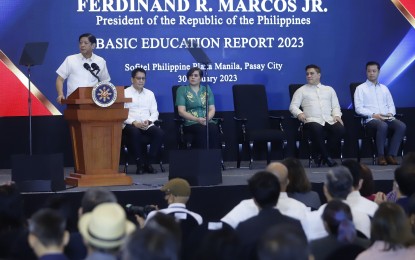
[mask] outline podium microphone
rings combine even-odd
[[[96,79],[97,77],[98,82],[100,82],[100,80],[98,76],[93,72],[95,70],[92,68],[91,67],[88,63],[84,63],[83,66],[86,70],[88,70]],[[95,64],[96,67],[98,67],[98,71],[99,69],[98,65],[96,65],[97,64],[94,63],[91,64],[93,68],[94,66],[94,64]]]
[[[83,66],[86,70],[91,71],[91,67],[88,63],[84,63]]]
[[[95,63],[92,63],[91,66],[93,71],[97,71],[96,74],[98,74],[100,70],[99,66]]]

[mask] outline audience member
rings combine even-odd
[[[182,231],[180,226],[176,219],[173,215],[169,215],[158,212],[147,222],[146,226],[151,227],[157,227],[159,226],[165,229],[174,235],[175,239],[177,240],[178,246],[181,246],[182,235]]]
[[[156,224],[154,219],[163,214],[158,214],[142,229],[138,229],[129,235],[125,244],[122,248],[122,260],[179,260],[179,245],[180,243],[175,234],[174,234],[168,229],[165,226]]]
[[[330,169],[326,176],[326,181],[323,187],[323,190],[328,202],[334,199],[338,199],[346,202],[345,200],[352,190],[353,180],[349,170],[343,166],[339,166],[332,169]],[[328,234],[324,227],[323,222],[321,217],[327,204],[323,204],[317,211],[310,212],[307,216],[306,225],[306,233],[309,240],[313,240],[327,236]],[[351,210],[354,224],[359,236],[370,238],[370,219],[368,215],[351,207]]]
[[[213,259],[218,260],[229,260],[238,259],[240,256],[240,250],[241,250],[239,237],[237,235],[234,229],[230,228],[223,228],[216,230],[208,231],[206,235],[202,238],[202,242],[197,250],[195,256],[191,259],[204,260],[209,260]]]
[[[379,260],[386,259],[384,260],[395,259],[414,259],[415,253],[415,238],[411,231],[411,228],[408,220],[402,208],[394,203],[386,202],[380,205],[372,220],[371,236],[372,246],[360,254],[356,259],[359,260],[366,260],[364,259],[372,260],[374,259]]]
[[[191,189],[189,183],[184,179],[179,178],[175,178],[168,181],[160,190],[166,195],[164,197],[169,207],[155,211],[151,211],[147,217],[146,222],[154,216],[158,212],[165,214],[170,214],[176,217],[177,220],[190,220],[194,221],[197,225],[201,225],[203,222],[203,218],[198,214],[187,209],[186,206],[191,194]]]
[[[13,182],[0,185],[0,259],[22,259],[26,260],[33,259],[37,259],[36,255],[30,247],[27,240],[28,232],[24,215],[24,206],[23,199],[16,185]]]
[[[106,203],[111,202],[116,203],[117,199],[113,192],[109,190],[102,188],[98,187],[94,187],[87,190],[84,194],[81,200],[81,205],[78,211],[78,219],[85,213],[90,213],[96,206],[102,203]],[[87,255],[87,249],[84,243],[83,244],[83,239],[79,231],[71,232],[69,242],[65,248],[65,254],[69,259],[74,260],[79,260],[84,259]]]
[[[409,199],[408,204],[408,210],[407,214],[409,219],[410,225],[411,225],[413,234],[415,235],[415,194],[412,194]]]
[[[315,260],[331,259],[327,257],[341,247],[352,244],[360,246],[362,251],[369,247],[369,240],[357,237],[357,233],[353,223],[353,217],[349,205],[339,200],[335,199],[327,203],[327,205],[324,210],[322,217],[325,229],[328,233],[328,236],[315,240],[311,241],[310,246]]]
[[[279,197],[278,202],[275,206],[282,214],[299,220],[301,221],[305,220],[306,213],[311,210],[302,203],[294,199],[288,197],[286,190],[288,183],[288,170],[282,163],[274,162],[267,166],[266,171],[270,172],[276,176],[279,180],[280,184],[280,193]],[[243,200],[237,205],[220,220],[234,228],[236,228],[239,223],[252,217],[258,215],[258,208],[255,204],[254,200],[252,199]]]
[[[236,231],[241,241],[243,252],[242,258],[247,259],[255,259],[257,244],[260,238],[268,229],[277,224],[284,225],[291,225],[304,233],[300,221],[287,216],[282,215],[279,210],[275,208],[280,194],[280,184],[278,178],[272,173],[265,171],[259,171],[248,180],[248,186],[254,201],[259,210],[258,214],[242,222],[237,226]]]
[[[68,259],[63,253],[64,248],[69,240],[69,233],[65,230],[66,226],[66,222],[60,213],[52,209],[41,209],[32,216],[29,221],[29,233],[28,240],[31,247],[39,259],[48,260],[64,260]]]
[[[165,193],[164,197],[168,205],[167,208],[152,211],[148,214],[145,225],[151,220],[157,212],[174,216],[180,224],[182,235],[182,244],[181,257],[186,260],[192,254],[194,249],[193,246],[196,241],[192,241],[193,234],[199,232],[202,227],[203,219],[201,215],[187,209],[186,206],[191,194],[191,189],[189,184],[186,180],[179,178],[174,178],[167,182],[160,190]]]
[[[415,164],[411,164],[409,163],[401,166],[395,169],[395,179],[397,186],[399,189],[401,196],[397,199],[396,203],[402,207],[405,211],[406,212],[408,212],[408,201],[410,196],[415,193]]]
[[[372,171],[371,170],[366,164],[360,163],[361,169],[361,176],[363,181],[360,190],[359,190],[361,195],[366,198],[378,204],[387,201],[387,198],[385,193],[378,191],[377,193],[375,190],[375,183],[373,179]]]
[[[78,226],[80,232],[88,249],[88,255],[86,260],[105,259],[112,260],[116,260],[118,256],[120,247],[124,242],[126,237],[135,230],[135,225],[126,219],[126,215],[124,209],[116,203],[101,203],[93,209],[93,211],[82,215],[79,221]]]
[[[349,169],[353,179],[352,191],[348,195],[346,199],[346,203],[353,209],[361,212],[373,217],[374,214],[378,207],[376,203],[367,199],[361,195],[359,191],[363,183],[363,180],[361,176],[361,171],[362,171],[360,163],[355,160],[350,159],[343,161],[342,165]]]
[[[276,225],[268,230],[261,238],[258,245],[257,254],[259,260],[272,260],[276,259],[281,260],[313,260],[306,237],[302,231],[290,225],[285,226],[283,225]]]
[[[321,205],[321,201],[318,193],[312,190],[312,186],[307,176],[304,168],[300,160],[293,158],[286,158],[281,162],[286,166],[288,170],[288,178],[289,182],[286,189],[288,196],[301,202],[307,206],[314,210],[318,209]]]
[[[47,199],[42,207],[43,208],[47,208],[55,210],[65,219],[66,223],[66,229],[68,232],[72,232],[77,231],[77,220],[78,222],[76,207],[71,201],[69,197],[62,193],[59,193],[47,198]]]
[[[415,164],[415,152],[409,152],[404,156],[401,164],[402,166],[408,164]]]

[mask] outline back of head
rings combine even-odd
[[[364,164],[361,164],[361,176],[363,181],[362,185],[360,189],[360,194],[365,197],[371,196],[371,195],[375,193],[375,189],[374,184],[372,172],[369,167]]]
[[[179,178],[176,178],[169,180],[160,190],[166,193],[171,194],[177,197],[189,197],[191,193],[191,189],[189,184],[185,179]]]
[[[125,211],[121,206],[116,203],[101,203],[92,210],[94,211],[83,214],[79,220],[78,224],[78,228],[85,242],[90,249],[94,251],[98,250],[109,253],[113,253],[117,252],[120,246],[124,243],[127,236],[135,230],[135,226],[131,221],[127,220]]]
[[[160,226],[158,227],[147,227],[147,226],[142,229],[138,229],[129,236],[125,244],[122,249],[122,260],[174,260],[179,259],[179,251],[178,242],[173,234],[172,234],[167,230]]]
[[[109,190],[107,190],[103,188],[92,188],[87,190],[83,196],[81,203],[82,212],[85,213],[90,212],[98,205],[102,203],[111,202],[117,203],[117,199],[113,192]]]
[[[270,163],[266,168],[265,171],[269,172],[275,175],[278,179],[282,187],[282,188],[284,192],[289,182],[288,175],[288,171],[287,167],[283,164],[278,162],[272,162],[274,163]]]
[[[45,208],[38,211],[30,218],[29,223],[29,233],[33,235],[41,242],[44,247],[62,246],[65,232],[65,228],[66,224],[65,219],[57,211],[50,209]]]
[[[262,237],[259,242],[258,247],[257,253],[259,260],[272,260],[276,259],[283,260],[308,260],[309,258],[310,252],[308,244],[307,239],[303,231],[296,227],[289,225],[276,225],[267,231]]]
[[[342,199],[346,199],[347,195],[351,192],[352,188],[353,180],[349,170],[346,167],[342,166],[338,166],[331,169],[329,171],[326,176],[326,183],[325,183],[327,190],[333,198]]]
[[[415,152],[408,152],[403,158],[401,166],[402,165],[411,164],[415,164]]]
[[[359,187],[359,183],[362,178],[361,175],[361,167],[360,163],[356,160],[350,159],[346,159],[348,160],[343,161],[342,165],[349,169],[353,179],[353,186],[354,188],[358,188]]]
[[[356,237],[356,231],[353,223],[353,219],[350,207],[346,204],[339,200],[335,199],[328,202],[322,214],[322,218],[327,228],[329,233],[337,236],[338,241],[343,242],[352,242]]]
[[[415,164],[405,164],[395,169],[395,180],[397,183],[402,194],[408,196],[408,197],[415,193]]]
[[[279,196],[280,192],[280,184],[278,178],[273,174],[269,172],[265,171],[260,171],[253,175],[248,181],[248,186],[251,193],[254,199],[258,205],[262,208],[270,208],[275,206],[278,201]]]
[[[298,192],[303,193],[311,191],[311,184],[307,176],[304,168],[300,160],[299,160],[295,158],[287,158],[282,161],[282,163],[287,167],[288,171],[288,178],[289,182],[287,188],[287,192]]]
[[[240,241],[238,236],[235,230],[231,228],[222,228],[224,229],[213,230],[208,232],[203,238],[202,242],[197,251],[194,259],[205,260],[217,259],[224,260],[230,260],[237,259],[240,253]]]
[[[9,230],[21,227],[23,224],[24,220],[23,199],[15,184],[5,184],[0,186],[0,232],[4,230]]]
[[[379,205],[378,211],[376,211],[372,220],[371,235],[371,241],[384,241],[386,244],[386,248],[383,250],[395,250],[403,247],[407,247],[411,246],[415,244],[415,238],[411,231],[409,221],[403,209],[398,205],[394,203],[389,202],[385,202]]]
[[[180,226],[176,219],[173,215],[165,214],[158,212],[151,218],[147,221],[146,226],[147,227],[157,228],[160,227],[164,228],[176,237],[177,241],[181,241],[182,237],[182,231]]]

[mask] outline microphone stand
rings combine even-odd
[[[206,63],[202,65],[204,65],[204,78],[206,79],[205,83],[207,84],[205,86],[206,90],[205,101],[206,119],[206,145],[207,143],[206,149],[208,150],[210,149],[209,144],[209,112],[208,95],[208,91],[207,76],[207,72],[208,64]]]
[[[29,123],[29,154],[31,157],[33,153],[32,152],[32,107],[31,88],[31,70],[30,72],[31,65],[29,65],[27,66],[28,74],[28,105]]]
[[[206,108],[205,106],[206,120],[206,147],[208,151],[209,149],[209,117],[208,112],[209,114],[208,94],[207,75],[208,64],[212,62],[203,50],[198,44],[191,40],[188,42],[188,46],[187,48],[190,53],[198,63],[204,65],[204,69],[205,73],[204,73],[206,81],[206,89],[205,102]]]

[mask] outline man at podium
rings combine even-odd
[[[154,125],[154,123],[158,118],[159,113],[157,109],[157,104],[154,93],[150,90],[144,87],[146,79],[146,71],[141,68],[137,68],[132,71],[131,78],[132,85],[126,89],[124,94],[126,98],[132,98],[132,102],[128,103],[125,103],[125,108],[129,109],[128,117],[125,121],[125,126],[123,130],[126,136],[126,140],[127,146],[132,152],[137,163],[137,174],[145,173],[156,173],[151,164],[154,163],[161,149],[164,133],[162,129]],[[150,149],[147,155],[146,151],[143,147],[143,138],[149,139]]]
[[[63,93],[63,84],[66,79],[68,79],[67,84],[67,96],[68,96],[79,87],[87,87],[96,85],[99,81],[110,81],[110,76],[107,69],[106,62],[103,58],[93,53],[93,50],[96,46],[96,37],[90,33],[85,33],[79,36],[79,45],[80,53],[68,56],[60,66],[57,71],[58,76],[56,80],[56,87],[58,95],[56,100],[60,105],[62,100],[66,98]]]

